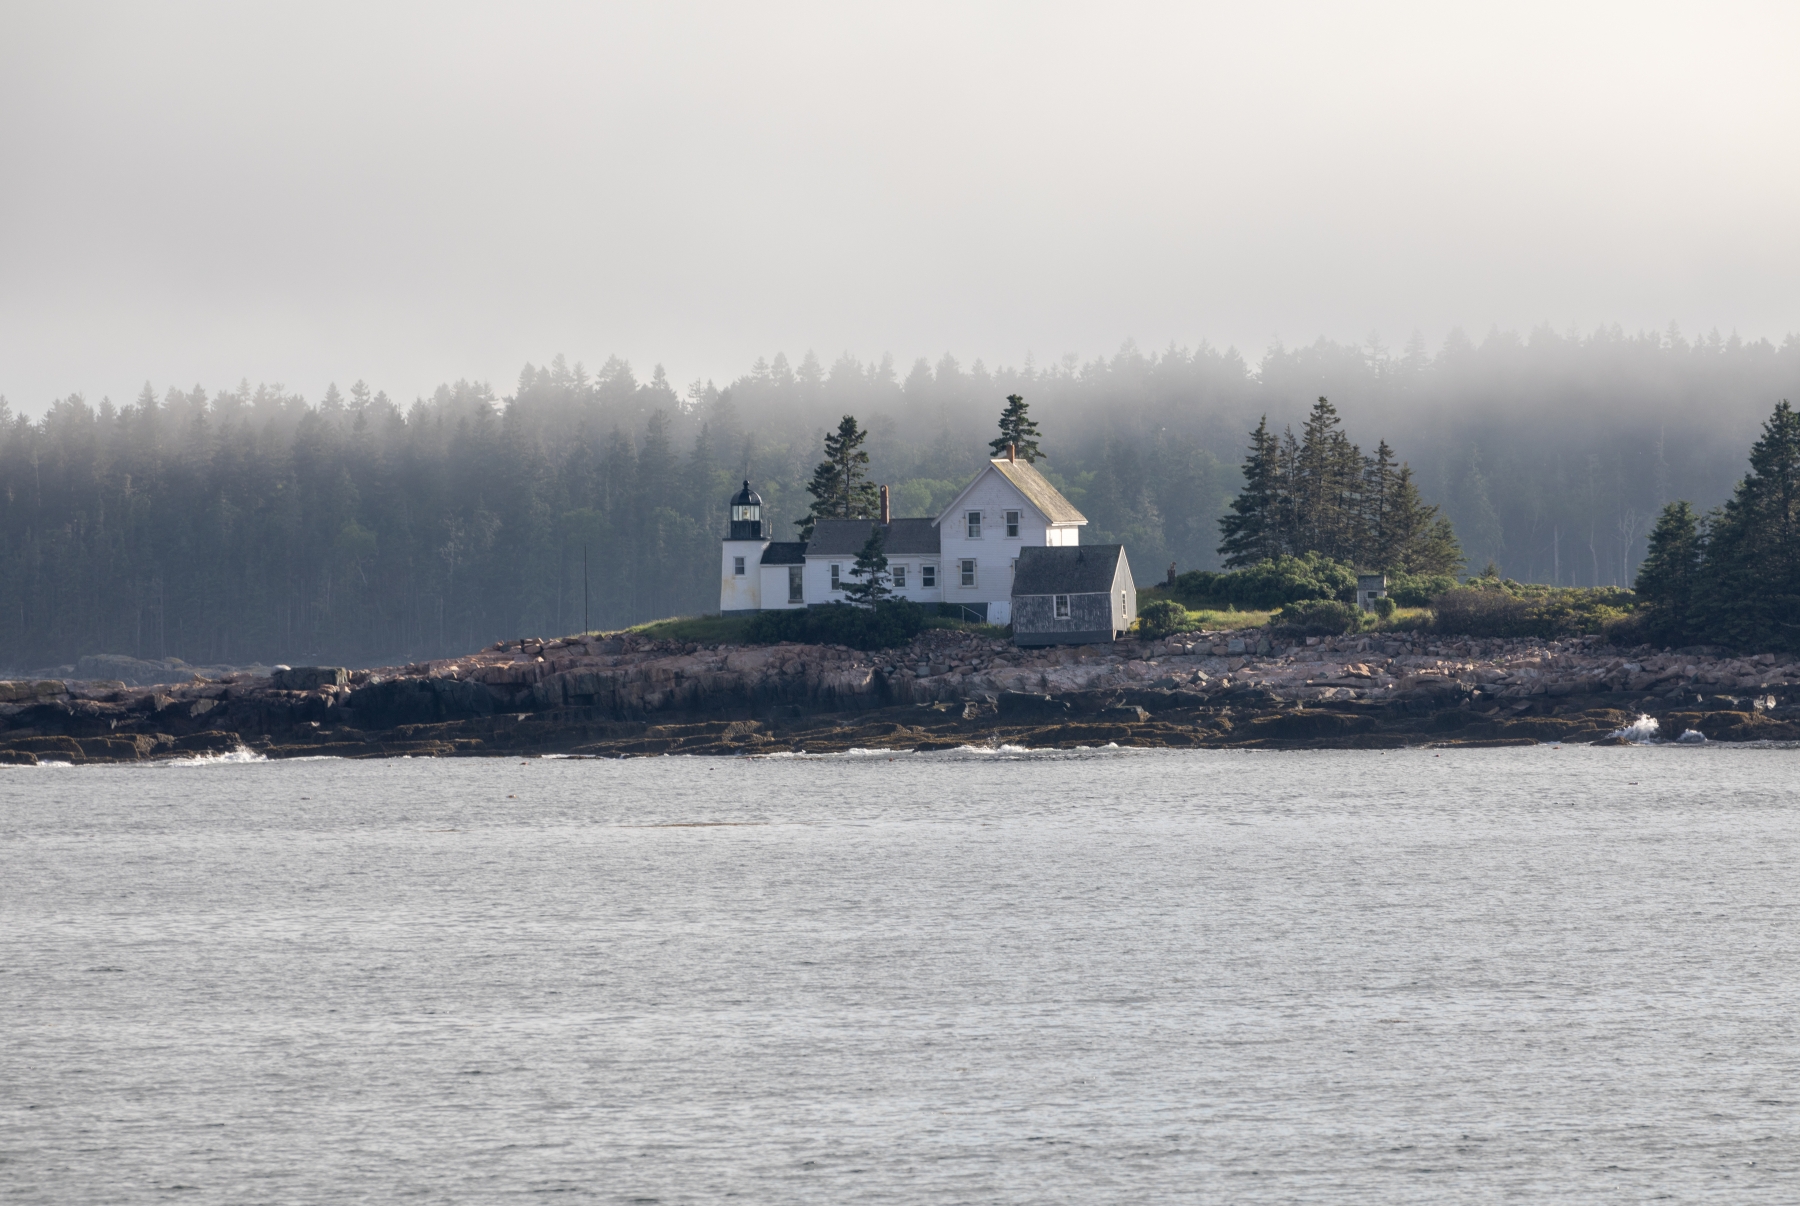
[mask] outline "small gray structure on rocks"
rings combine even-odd
[[[1012,593],[1012,619],[1015,644],[1022,646],[1108,643],[1127,632],[1136,618],[1136,591],[1123,545],[1023,547],[1014,570]]]
[[[1387,580],[1385,574],[1358,574],[1356,593],[1356,602],[1362,611],[1374,611],[1376,599],[1387,597]]]

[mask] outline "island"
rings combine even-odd
[[[1280,641],[1259,627],[1087,645],[1020,648],[980,630],[928,629],[901,647],[869,652],[820,643],[716,644],[631,632],[501,642],[461,658],[378,668],[286,667],[138,687],[118,681],[0,681],[0,764],[127,762],[241,754],[282,757],[765,755],[875,749],[931,752],[965,747],[1041,749],[1120,747],[1289,749],[1611,743],[1648,738],[1715,742],[1800,741],[1800,660],[1785,654],[1737,655],[1715,647],[1620,649],[1595,637],[1483,639],[1415,633],[1377,633]]]

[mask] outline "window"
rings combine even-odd
[[[788,569],[788,601],[791,604],[804,602],[803,577],[803,567],[798,565],[790,565]]]
[[[833,562],[830,566],[830,588],[834,591],[841,590],[841,565]]]
[[[961,586],[971,588],[976,585],[976,559],[964,559],[960,561]]]
[[[897,589],[905,589],[907,585],[907,567],[903,565],[893,565],[890,570],[892,586]]]
[[[937,584],[936,579],[936,565],[926,564],[921,566],[921,588],[935,588]]]
[[[1054,616],[1058,619],[1067,619],[1070,615],[1070,597],[1066,595],[1054,595]]]
[[[1020,513],[1014,510],[1004,512],[1006,529],[1006,537],[1015,538],[1019,537]]]
[[[731,509],[731,521],[757,521],[760,517],[760,505],[733,505]]]
[[[981,539],[981,531],[982,511],[969,511],[966,515],[966,529],[967,537],[971,539]]]
[[[733,560],[733,572],[735,576],[744,576],[746,573],[746,564],[745,557],[741,556],[736,556]]]

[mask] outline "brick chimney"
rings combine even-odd
[[[891,514],[889,489],[887,485],[881,485],[879,490],[880,524],[885,525],[891,524]]]
[[[1016,461],[1016,444],[1010,442],[1007,447],[1007,459],[1009,463]]]

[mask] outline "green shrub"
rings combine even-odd
[[[1138,608],[1137,629],[1140,635],[1153,638],[1164,637],[1180,631],[1185,631],[1192,627],[1187,609],[1179,603],[1166,599],[1157,599]]]
[[[1397,607],[1429,607],[1434,599],[1456,588],[1458,584],[1455,576],[1446,574],[1432,575],[1417,575],[1400,573],[1388,575],[1388,595]]]
[[[1522,599],[1502,591],[1473,588],[1460,588],[1442,594],[1433,601],[1435,630],[1440,633],[1480,637],[1510,637],[1540,635],[1530,613],[1530,605]]]
[[[1312,599],[1290,603],[1274,616],[1271,627],[1280,634],[1289,638],[1312,636],[1342,635],[1359,628],[1362,616],[1353,604],[1333,599]]]
[[[1614,588],[1564,588],[1521,584],[1510,580],[1474,579],[1483,585],[1462,587],[1439,595],[1432,603],[1435,614],[1433,628],[1441,634],[1483,637],[1557,637],[1632,630],[1626,623],[1635,608],[1635,598],[1630,591]]]
[[[1379,597],[1372,601],[1372,609],[1378,618],[1384,621],[1390,619],[1394,614],[1398,606],[1395,600],[1391,597]]]
[[[747,636],[750,642],[765,644],[783,642],[844,645],[863,650],[888,648],[906,644],[922,629],[924,621],[924,609],[905,600],[885,600],[871,609],[838,604],[799,609],[761,612],[751,620]]]
[[[1349,602],[1354,596],[1357,572],[1351,566],[1309,553],[1302,557],[1284,556],[1231,572],[1191,571],[1178,576],[1170,593],[1173,598],[1191,608],[1231,607],[1264,610],[1310,599],[1340,599]]]

